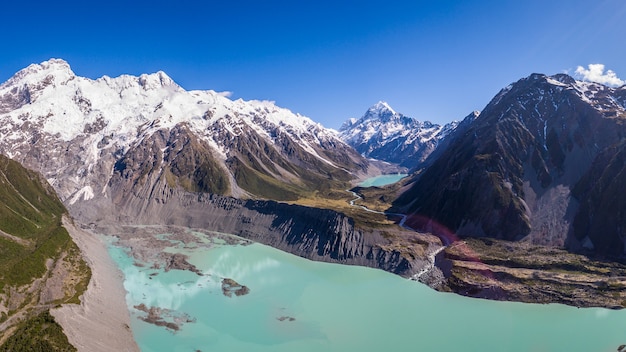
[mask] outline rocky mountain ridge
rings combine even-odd
[[[610,254],[600,243],[622,243],[623,235],[614,229],[602,235],[612,240],[600,240],[592,226],[581,228],[575,225],[584,223],[590,225],[581,213],[585,208],[579,206],[579,202],[592,194],[586,189],[572,194],[572,189],[581,189],[580,182],[602,155],[626,138],[626,87],[613,88],[590,82],[581,82],[563,74],[551,76],[534,74],[507,87],[497,94],[465,132],[457,137],[414,181],[396,202],[396,207],[412,214],[408,223],[418,228],[438,223],[458,237],[489,237],[578,249],[583,245],[602,254]],[[618,217],[623,207],[606,213]],[[599,203],[589,200],[587,206]]]

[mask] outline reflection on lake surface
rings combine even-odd
[[[110,253],[124,273],[127,302],[133,316],[132,327],[136,339],[143,351],[389,351],[397,350],[426,351],[616,351],[618,346],[626,342],[626,312],[598,309],[581,309],[557,304],[541,305],[471,299],[453,294],[439,293],[421,284],[376,269],[314,262],[294,256],[260,244],[244,246],[219,243],[191,248],[173,242],[170,251],[178,251],[188,255],[189,261],[202,271],[202,276],[189,271],[156,269],[148,263],[138,263],[122,248],[110,245]],[[179,331],[143,321],[148,314],[134,306],[159,307],[162,321],[175,323]],[[227,297],[222,290],[223,278],[232,279],[250,289],[247,295]]]

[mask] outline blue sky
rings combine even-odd
[[[567,71],[573,74],[578,66],[601,63],[622,79],[626,78],[626,1],[616,0],[436,1],[219,1],[60,1],[3,2],[0,24],[2,52],[0,56],[0,81],[4,81],[21,68],[55,57],[67,60],[76,74],[92,78],[164,71],[185,89],[209,89],[232,92],[232,98],[273,100],[279,105],[310,117],[327,127],[338,128],[348,117],[358,117],[379,100],[385,100],[397,111],[418,119],[442,123],[462,118],[473,110],[481,110],[502,87],[534,72],[552,74]]]

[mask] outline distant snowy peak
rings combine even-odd
[[[386,102],[380,101],[368,109],[362,117],[358,118],[351,118],[344,122],[338,131],[343,131],[351,129],[351,127],[359,125],[369,124],[373,124],[380,125],[381,123],[388,122],[392,120],[402,120],[403,115],[396,113]]]
[[[366,121],[370,121],[374,123],[386,123],[391,122],[403,124],[413,124],[417,121],[402,114],[398,113],[393,109],[385,102],[379,101],[378,103],[369,108],[366,112],[356,123],[363,123]]]
[[[397,112],[385,102],[380,101],[368,109],[360,119],[350,119],[343,124],[339,131],[340,137],[364,156],[402,165],[406,167],[412,168],[420,164],[434,149],[440,140],[450,133],[456,127],[457,121],[443,126],[426,121],[422,122]]]
[[[366,115],[377,116],[382,116],[395,115],[397,114],[394,109],[393,109],[389,106],[387,102],[381,101],[380,101],[368,109]]]

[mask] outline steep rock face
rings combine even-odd
[[[370,108],[366,112],[360,119],[354,119],[344,122],[339,131],[340,138],[353,147],[364,156],[400,165],[411,169],[420,165],[435,149],[440,141],[454,129],[458,123],[454,122],[442,126],[428,121],[422,122],[396,112],[386,102],[379,102]]]
[[[438,142],[436,147],[426,158],[423,162],[411,170],[412,173],[426,168],[439,158],[439,157],[448,147],[454,140],[463,136],[468,130],[476,119],[480,115],[480,111],[473,111],[464,118],[458,123],[454,122],[452,123],[456,126],[440,140]]]
[[[137,77],[124,75],[116,78],[104,77],[94,80],[76,76],[63,60],[51,60],[25,68],[0,86],[0,151],[42,173],[66,203],[83,201],[106,194],[106,186],[114,172],[124,168],[130,154],[142,153],[155,164],[165,160],[168,180],[190,191],[207,191],[235,196],[290,199],[354,179],[356,174],[367,174],[368,162],[328,130],[308,119],[265,101],[231,101],[222,94],[212,91],[186,91],[162,72]],[[147,170],[151,167],[146,160],[134,166]],[[147,141],[155,142],[166,137],[159,149]],[[145,173],[134,176],[144,179]]]
[[[229,192],[229,181],[227,171],[215,158],[209,146],[190,132],[183,123],[169,130],[160,130],[140,142],[115,163],[112,176],[108,185],[115,202],[125,202],[144,193],[148,195],[154,192],[157,181],[163,180],[172,188],[180,187],[190,192],[203,192],[219,194],[225,194]]]
[[[200,228],[218,232],[234,234],[313,260],[366,266],[378,268],[409,277],[426,265],[426,258],[417,258],[403,255],[402,251],[384,248],[390,241],[383,236],[381,230],[359,228],[351,218],[332,210],[320,209],[263,200],[245,200],[204,193],[192,193],[179,189],[171,189],[164,180],[158,180],[151,192],[140,192],[134,197],[120,197],[121,201],[112,203],[117,197],[107,198],[97,198],[70,206],[70,211],[81,221],[105,230],[120,225],[140,225],[144,224],[184,226],[190,228]],[[385,235],[389,236],[388,231],[405,232],[398,228],[394,230],[385,229]]]
[[[626,184],[626,139],[619,144],[609,147],[599,154],[588,171],[575,186],[572,191],[574,196],[580,203],[579,210],[574,219],[574,238],[585,248],[618,256],[626,251],[624,239],[626,238],[626,200],[624,188]]]
[[[626,136],[625,124],[624,87],[615,89],[593,83],[579,82],[566,75],[547,76],[535,73],[502,90],[488,105],[462,136],[458,136],[419,176],[395,204],[413,214],[411,221],[415,226],[441,223],[459,236],[484,236],[512,240],[526,239],[536,244],[565,245],[577,206],[570,193],[571,188],[578,182],[600,152]]]

